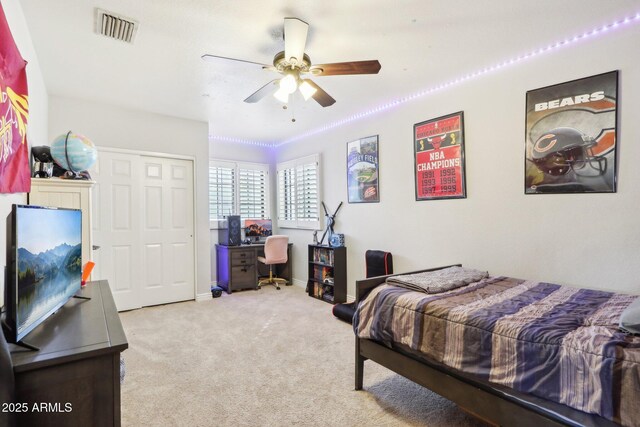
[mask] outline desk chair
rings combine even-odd
[[[274,265],[279,264],[285,264],[288,260],[288,236],[284,235],[274,235],[267,237],[264,248],[265,257],[257,257],[258,261],[270,266],[268,279],[259,280],[258,284],[259,288],[263,285],[274,285],[279,291],[280,289],[279,283],[287,284],[286,280],[282,278],[274,277]]]

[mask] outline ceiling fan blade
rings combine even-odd
[[[304,82],[306,82],[314,88],[316,89],[316,92],[312,95],[313,99],[317,102],[323,107],[327,107],[332,105],[337,101],[334,99],[330,95],[317,85],[316,83],[309,79],[303,79]]]
[[[297,18],[285,18],[284,29],[285,53],[285,59],[291,61],[291,58],[295,58],[300,65],[303,60],[309,25],[309,24]]]
[[[381,70],[381,65],[378,60],[369,60],[365,61],[358,61],[338,63],[321,64],[317,64],[310,67],[310,73],[317,76],[340,75],[369,74],[376,74]]]
[[[220,56],[207,54],[205,54],[201,56],[202,59],[209,62],[215,62],[221,59],[224,60],[228,60],[241,62],[253,64],[261,66],[261,67],[269,69],[270,68],[275,68],[271,65],[265,64],[239,59]]]
[[[277,86],[278,79],[274,79],[259,89],[251,95],[244,100],[244,102],[251,103],[255,103],[259,101],[265,97],[273,93],[278,89],[278,84]]]

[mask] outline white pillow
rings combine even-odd
[[[623,311],[620,320],[620,327],[623,331],[628,332],[632,334],[636,334],[640,335],[640,297],[639,297]]]

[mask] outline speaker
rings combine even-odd
[[[217,298],[221,296],[222,294],[222,288],[218,286],[212,286],[211,289],[212,296],[213,298]]]
[[[218,243],[222,245],[229,246],[237,246],[241,244],[241,223],[240,216],[236,215],[229,215],[226,221],[227,223],[225,228],[220,228],[218,231]]]

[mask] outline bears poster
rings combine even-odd
[[[617,105],[618,91],[618,71],[612,71],[607,73],[529,91],[526,98],[525,194],[549,193],[583,193],[616,192]]]

